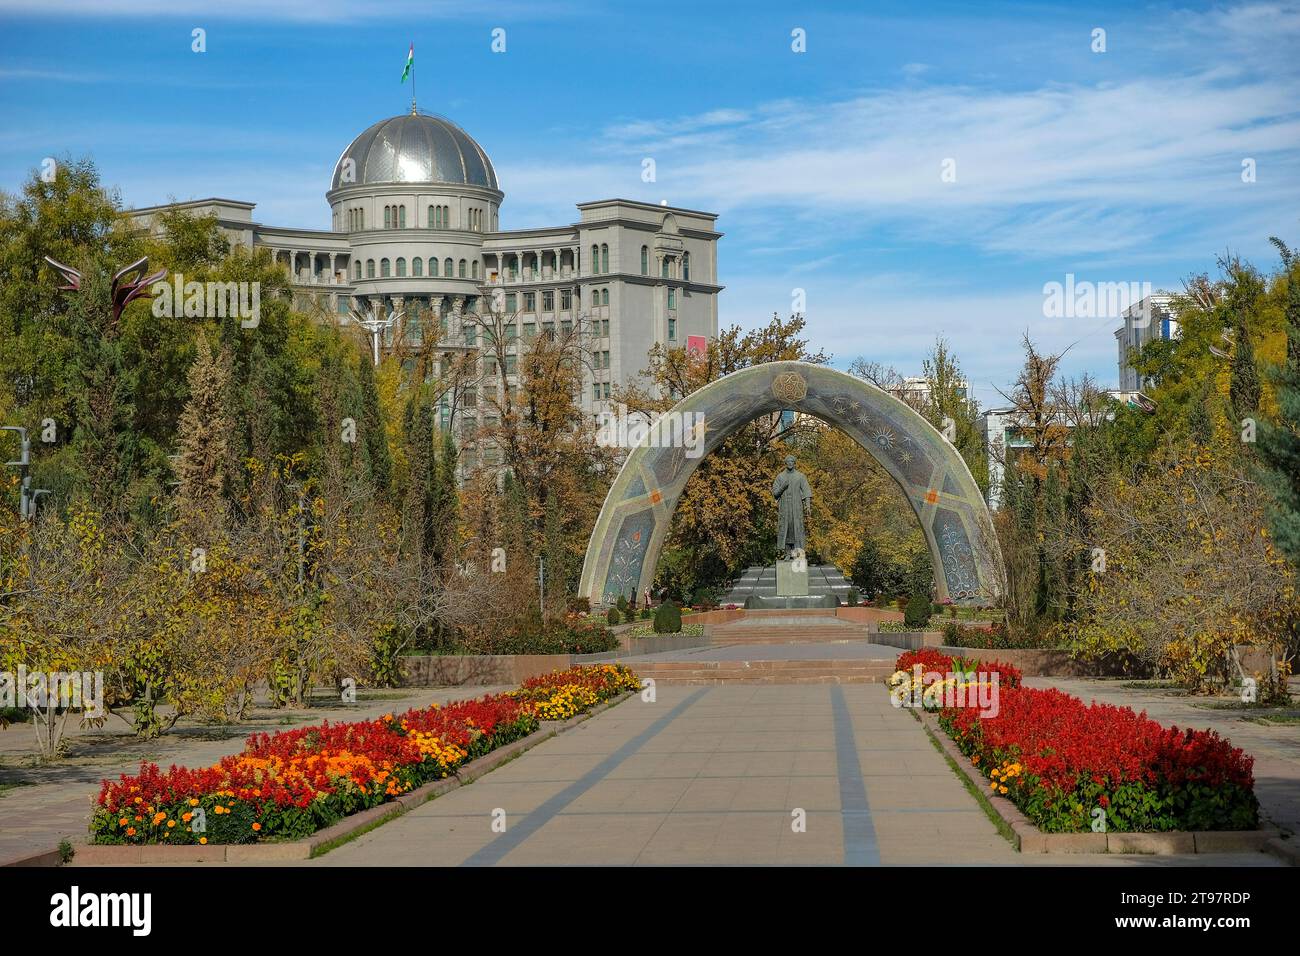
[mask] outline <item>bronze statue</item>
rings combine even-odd
[[[789,454],[785,461],[785,470],[777,475],[773,484],[773,494],[778,503],[778,528],[777,545],[780,557],[784,558],[791,553],[803,553],[806,543],[804,516],[811,510],[812,495],[810,486],[806,476],[795,468],[796,458]]]

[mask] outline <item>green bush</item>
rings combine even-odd
[[[680,610],[672,601],[665,601],[656,611],[654,617],[654,632],[660,634],[671,634],[680,633],[682,628],[682,622]]]
[[[630,623],[636,620],[638,613],[636,607],[633,605],[629,605],[624,611],[624,623]]]
[[[928,622],[931,612],[931,605],[929,600],[925,595],[914,594],[906,606],[904,612],[904,623],[910,628],[923,628]]]
[[[621,613],[625,613],[630,605],[625,595],[620,594],[617,599],[616,606],[617,610]]]
[[[653,611],[648,607],[646,607],[641,610],[640,615],[641,620],[650,620],[653,616]]]
[[[607,623],[612,626],[617,625],[621,623],[621,617],[619,609],[616,607],[611,607],[607,612],[606,617]]]

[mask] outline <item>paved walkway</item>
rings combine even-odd
[[[635,697],[540,746],[471,785],[449,793],[317,860],[322,865],[665,864],[830,864],[1013,863],[1017,856],[955,777],[913,716],[892,707],[880,685],[660,687],[655,704]],[[794,832],[796,810],[806,815],[805,832]],[[494,832],[491,823],[504,811],[506,831]]]
[[[759,644],[737,644],[676,649],[650,654],[621,657],[617,659],[635,669],[637,662],[656,661],[696,661],[775,660],[786,661],[809,660],[894,660],[901,653],[899,649],[862,640],[850,640],[821,643],[792,643],[779,645]]]

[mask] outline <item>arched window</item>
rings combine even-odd
[[[479,278],[479,264],[478,260],[473,260],[471,264],[472,274],[472,278],[477,279]]]
[[[648,247],[643,245],[641,248],[641,275],[648,275],[649,265],[649,252]]]
[[[609,273],[609,250],[607,244],[602,244],[601,249],[601,273]]]
[[[403,204],[398,207],[398,216],[399,220],[398,224],[399,228],[406,228],[406,206]]]
[[[593,244],[591,248],[592,257],[591,270],[593,274],[598,274],[600,270],[599,246],[594,244]]]
[[[661,274],[662,278],[668,278],[670,274],[669,271],[669,257],[665,256],[661,263]]]
[[[429,276],[436,277],[439,275],[438,262],[437,257],[432,257],[428,259]]]
[[[406,277],[406,261],[404,257],[399,257],[396,261],[396,277]]]
[[[391,228],[391,215],[392,207],[386,205],[383,209],[384,221],[384,228],[387,229]]]
[[[382,258],[380,262],[380,271],[381,277],[390,277],[390,260],[387,258]]]
[[[372,259],[367,260],[366,269],[366,274],[367,278],[375,278],[375,261]]]
[[[451,278],[454,274],[453,269],[453,260],[450,258],[444,258],[444,275]]]
[[[358,230],[365,230],[365,213],[364,208],[358,210],[359,217]]]
[[[431,204],[427,208],[427,214],[426,227],[431,229],[435,227],[434,208]]]
[[[601,305],[606,307],[610,305],[610,297],[609,288],[601,289]]]
[[[421,277],[423,273],[423,260],[419,257],[414,257],[412,260],[412,275],[416,277]]]
[[[690,256],[689,252],[685,252],[682,259],[683,279],[689,282],[690,278]]]
[[[362,262],[358,259],[354,264],[354,277],[358,280],[362,278]]]
[[[463,278],[467,278],[467,264],[465,259],[460,259],[458,265],[458,277]]]

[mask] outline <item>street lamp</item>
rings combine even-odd
[[[17,460],[6,462],[6,466],[19,468],[20,480],[20,515],[25,520],[34,519],[36,512],[36,503],[40,496],[51,494],[48,489],[35,489],[31,488],[30,463],[30,451],[31,447],[27,429],[19,426],[0,426],[0,430],[17,432],[20,439],[20,456]]]
[[[397,310],[393,312],[386,318],[381,317],[372,305],[368,312],[363,313],[355,309],[350,311],[350,317],[370,333],[373,345],[373,361],[376,368],[380,363],[380,340],[383,332],[390,328],[400,318],[405,316],[404,310]]]

